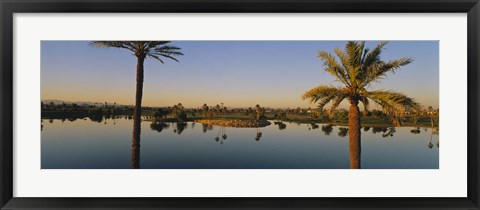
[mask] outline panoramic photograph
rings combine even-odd
[[[251,41],[102,41],[96,40],[68,41],[41,41],[41,169],[348,169],[439,169],[439,41],[356,40],[326,41],[319,40]]]

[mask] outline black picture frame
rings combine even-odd
[[[1,54],[0,58],[1,70],[1,93],[0,132],[1,136],[0,153],[1,158],[0,169],[0,203],[1,209],[67,209],[71,208],[80,209],[273,209],[277,208],[294,209],[416,209],[479,209],[479,154],[480,150],[478,142],[479,130],[478,122],[479,78],[479,21],[480,5],[478,0],[407,0],[403,1],[395,0],[334,0],[232,0],[228,1],[216,0],[89,0],[82,1],[76,0],[0,0],[1,18]],[[13,14],[18,13],[156,13],[201,13],[205,12],[220,13],[322,13],[326,12],[331,13],[467,13],[468,23],[468,176],[467,198],[278,198],[23,198],[13,197],[13,120],[13,54]]]

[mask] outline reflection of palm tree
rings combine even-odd
[[[432,149],[434,145],[432,143],[432,138],[433,134],[430,135],[430,140],[428,144],[427,145],[428,148],[431,149]]]
[[[175,128],[174,132],[180,135],[185,129],[187,127],[187,123],[183,122],[177,122],[176,125],[176,130]]]
[[[430,117],[431,125],[432,129],[434,126],[434,111],[432,106],[428,106],[427,111]]]
[[[257,127],[255,140],[258,141],[259,141],[262,136],[262,132],[259,132],[259,130]]]
[[[431,149],[434,147],[434,144],[432,143],[434,131],[433,132],[433,128],[431,128],[431,133],[429,141],[427,145],[428,148]]]
[[[439,135],[439,129],[437,128],[433,128],[430,130],[432,130],[430,138],[430,143],[427,145],[430,149],[433,148],[432,139],[433,139],[433,135]],[[437,144],[436,145],[438,149],[439,147],[439,137],[437,140]]]
[[[219,130],[217,137],[215,137],[215,141],[218,141],[216,142],[220,141],[220,144],[223,144],[223,141],[227,139],[226,130],[225,132],[225,128],[223,125]],[[221,141],[219,137],[221,136]]]
[[[411,98],[401,93],[381,90],[373,91],[366,91],[370,84],[385,78],[386,74],[394,71],[402,66],[409,64],[412,60],[408,57],[390,61],[382,61],[379,56],[387,42],[381,42],[372,50],[364,48],[365,42],[348,41],[343,52],[340,48],[335,49],[335,53],[340,60],[340,64],[335,56],[327,52],[323,51],[318,54],[319,58],[324,61],[325,71],[334,76],[336,80],[342,83],[345,87],[339,87],[320,85],[308,91],[303,95],[303,99],[308,99],[311,103],[318,102],[319,110],[323,110],[323,108],[327,103],[332,102],[331,112],[335,110],[345,98],[350,102],[349,119],[349,130],[350,164],[351,168],[361,168],[360,161],[361,150],[360,113],[358,105],[361,101],[367,111],[370,100],[380,105],[385,112],[391,117],[394,124],[398,126],[401,123],[398,115],[412,109],[419,109],[420,106]]]
[[[208,126],[208,124],[202,124],[202,130],[205,134],[206,133]]]
[[[164,64],[163,58],[166,58],[178,61],[174,56],[184,55],[179,50],[181,49],[174,46],[168,45],[169,41],[95,41],[90,44],[96,47],[109,47],[126,49],[133,52],[133,54],[137,57],[136,78],[136,92],[134,113],[133,115],[134,121],[132,141],[132,149],[131,162],[132,168],[139,168],[140,138],[141,124],[140,126],[141,116],[141,107],[143,90],[144,70],[144,61],[147,57],[154,58]]]

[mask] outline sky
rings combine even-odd
[[[144,87],[142,106],[171,106],[180,103],[189,108],[198,107],[206,103],[210,106],[223,103],[228,107],[252,107],[258,104],[265,107],[279,108],[314,107],[317,106],[301,99],[303,93],[320,84],[340,86],[330,74],[324,71],[323,62],[316,57],[319,51],[333,52],[335,48],[344,48],[346,41],[172,41],[172,45],[180,47],[185,56],[178,56],[179,63],[165,58],[163,64],[154,59],[145,60]],[[89,45],[90,41],[41,41],[41,100],[60,100],[74,102],[104,102],[128,105],[134,105],[135,95],[136,57],[127,49],[107,48],[95,48]],[[387,75],[387,78],[371,85],[368,90],[380,89],[401,92],[413,98],[424,107],[432,106],[438,109],[439,97],[439,48],[438,41],[389,41],[381,55],[381,59],[390,60],[405,57],[413,58],[413,62]],[[377,45],[378,41],[367,41],[365,46],[371,49]],[[347,108],[345,101],[340,107]]]

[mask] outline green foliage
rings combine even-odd
[[[276,114],[277,119],[283,120],[286,119],[287,116],[285,111],[281,110],[277,110],[275,114]]]
[[[170,112],[167,109],[163,108],[156,108],[158,109],[154,109],[152,113],[151,111],[151,116],[154,120],[154,122],[159,122],[163,121],[163,118]]]
[[[341,123],[345,123],[348,122],[348,112],[344,111],[345,112],[337,112],[335,115],[335,119],[341,122]]]
[[[179,105],[175,105],[172,109],[172,113],[175,118],[176,118],[178,122],[183,122],[187,120],[187,115],[183,107],[183,105],[182,107],[180,103]]]

